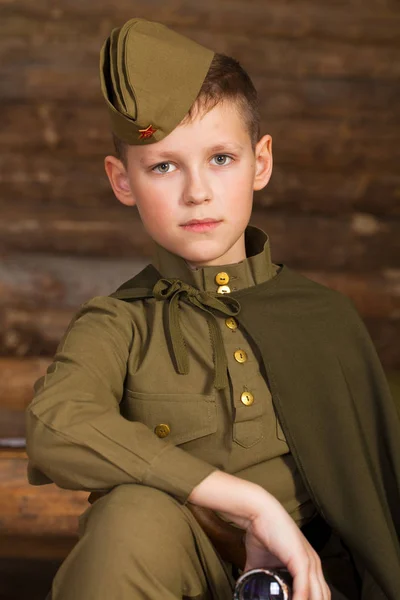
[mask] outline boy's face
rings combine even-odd
[[[115,194],[122,203],[137,207],[145,229],[156,242],[171,252],[184,258],[191,267],[237,263],[245,258],[244,231],[249,221],[252,209],[253,190],[263,188],[270,178],[272,167],[271,136],[264,136],[253,151],[248,130],[240,113],[233,102],[222,102],[205,114],[197,113],[193,120],[180,125],[161,141],[145,146],[128,146],[127,151],[127,169],[114,157],[105,157],[105,167]],[[207,220],[208,224],[188,225],[191,220]]]

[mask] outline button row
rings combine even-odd
[[[219,286],[217,290],[218,293],[223,294],[230,293],[231,291],[230,287],[227,284],[229,283],[230,279],[229,275],[225,272],[219,272],[215,277],[215,281]],[[254,397],[252,393],[248,391],[241,393],[241,402],[246,406],[251,406],[254,402]],[[248,359],[247,353],[241,349],[237,349],[234,353],[234,357],[237,362],[242,363],[246,362]],[[225,324],[230,330],[235,331],[238,327],[238,323],[233,317],[225,318]]]

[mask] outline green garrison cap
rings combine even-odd
[[[100,66],[101,88],[111,116],[112,129],[116,136],[128,144],[138,145],[157,142],[167,136],[182,120],[196,99],[214,56],[214,52],[171,30],[162,24],[141,19],[131,19],[120,28],[114,29],[103,45],[100,57]]]

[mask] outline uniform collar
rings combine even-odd
[[[249,225],[245,231],[246,259],[238,263],[223,265],[200,267],[192,270],[183,258],[170,252],[156,243],[152,262],[163,278],[176,278],[203,291],[212,292],[221,291],[220,286],[225,284],[229,286],[229,291],[235,291],[260,284],[272,278],[277,273],[277,267],[271,261],[269,238],[267,234],[259,228]]]

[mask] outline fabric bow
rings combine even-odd
[[[189,357],[181,327],[179,313],[179,300],[188,302],[204,311],[208,323],[213,350],[215,367],[214,388],[223,389],[228,385],[227,370],[227,360],[222,335],[214,312],[219,312],[225,315],[234,316],[240,312],[241,306],[237,300],[227,295],[220,295],[216,293],[201,291],[190,285],[178,279],[160,279],[153,288],[154,297],[158,300],[169,301],[168,314],[169,330],[175,362],[179,373],[184,374],[189,374]]]

